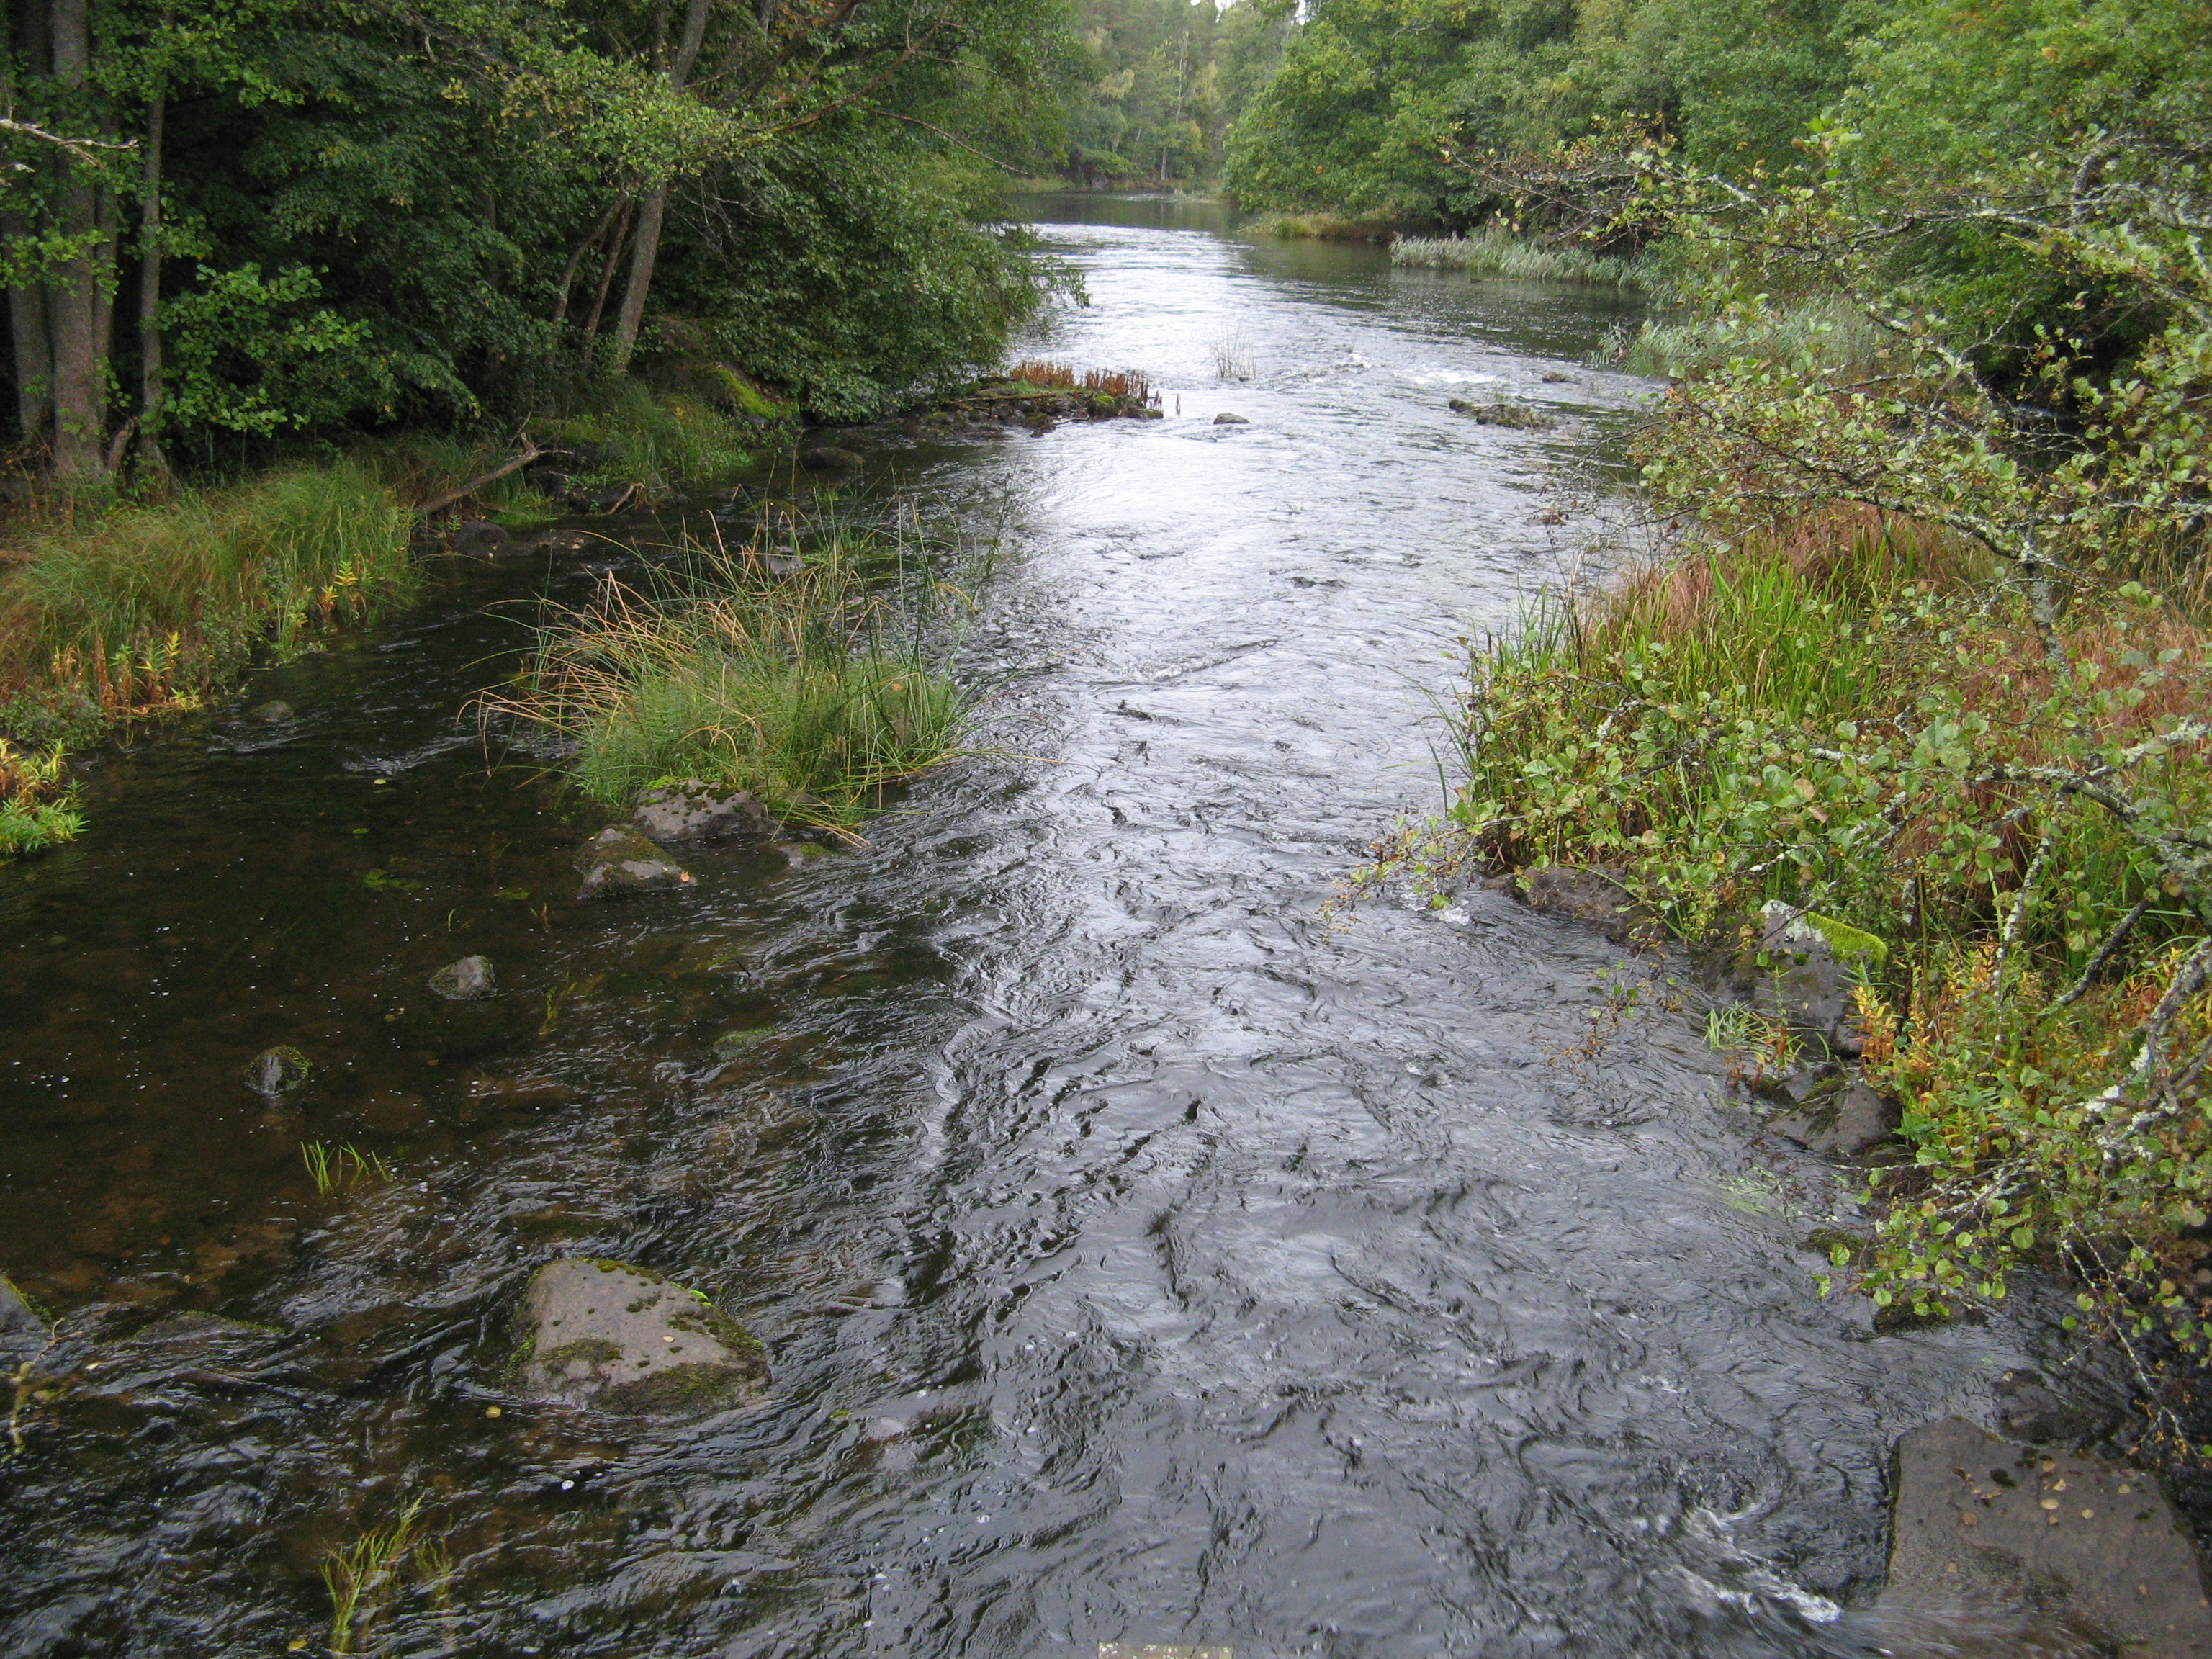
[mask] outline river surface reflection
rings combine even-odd
[[[1476,890],[1444,916],[1378,904],[1331,922],[1323,902],[1394,814],[1437,804],[1425,695],[1449,685],[1454,643],[1571,562],[1579,528],[1545,492],[1553,467],[1600,453],[1646,386],[1584,363],[1626,303],[1607,294],[1391,270],[1380,248],[1240,240],[1204,207],[1047,198],[1029,208],[1090,291],[1027,343],[1032,353],[1152,374],[1168,416],[957,441],[874,433],[860,500],[927,499],[1002,543],[962,659],[994,687],[991,751],[917,787],[861,850],[794,867],[732,851],[694,855],[695,888],[666,902],[578,907],[567,855],[602,819],[456,717],[520,642],[510,601],[580,595],[597,566],[453,568],[409,617],[258,679],[240,706],[144,740],[94,774],[86,841],[0,875],[0,1263],[66,1317],[58,1357],[100,1367],[25,1414],[25,1450],[0,1471],[0,1650],[12,1656],[276,1653],[328,1631],[321,1554],[421,1500],[422,1550],[361,1637],[380,1653],[1091,1657],[1103,1640],[1221,1644],[1243,1659],[1806,1655],[1852,1650],[1835,1610],[1880,1583],[1887,1447],[1901,1429],[1983,1404],[2020,1338],[2002,1325],[1876,1339],[1858,1302],[1821,1300],[1802,1239],[1841,1200],[1830,1173],[1760,1142],[1688,1012],[1655,990],[1594,1057],[1574,1057],[1613,980],[1651,973],[1594,936]],[[576,1254],[642,1261],[706,1290],[769,1343],[777,1385],[769,1407],[673,1429],[582,1418],[509,1400],[498,1376],[506,1312],[536,1263]],[[306,1138],[377,1151],[397,1178],[336,1203],[314,1197],[298,1160]],[[318,1076],[281,1111],[240,1086],[246,1059],[276,1042],[307,1051]],[[493,1002],[433,1011],[424,976],[474,951],[499,965]],[[1477,426],[1446,404],[1506,393],[1558,416],[1548,432]],[[763,1033],[726,1065],[710,1045],[733,1027]]]

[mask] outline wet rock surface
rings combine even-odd
[[[1732,965],[1734,981],[1757,1008],[1820,1037],[1839,1054],[1856,1054],[1861,1046],[1851,988],[1857,971],[1879,961],[1884,951],[1881,942],[1870,935],[1778,901],[1764,906],[1756,941]]]
[[[1455,398],[1449,400],[1449,407],[1455,413],[1469,416],[1478,423],[1516,429],[1548,430],[1559,424],[1554,418],[1537,410],[1502,398],[1481,402]]]
[[[1933,1608],[1986,1609],[2021,1622],[2021,1635],[2013,1647],[1921,1645],[1920,1652],[2124,1653],[2131,1659],[2199,1659],[2212,1652],[2212,1613],[2200,1558],[2151,1476],[2075,1452],[2027,1448],[1997,1439],[1971,1423],[1951,1419],[1907,1433],[1897,1446],[1890,1582],[1877,1609],[1902,1626],[1927,1626]]]
[[[656,845],[632,827],[611,825],[594,837],[576,854],[575,867],[582,878],[579,894],[580,899],[607,898],[677,887],[689,883],[691,878]]]
[[[1243,416],[1225,411],[1217,415],[1214,418],[1212,424],[1218,426],[1249,424],[1249,419]]]
[[[496,990],[496,975],[489,960],[482,955],[471,955],[448,964],[430,975],[428,984],[432,992],[449,1000],[477,1000],[491,996]]]
[[[2118,1423],[2117,1413],[2094,1401],[2064,1397],[2051,1389],[2040,1373],[2032,1369],[2023,1368],[2006,1371],[1995,1386],[1999,1425],[2008,1435],[2033,1444],[2085,1441],[2109,1432]]]
[[[287,1044],[267,1048],[249,1062],[242,1076],[248,1090],[273,1101],[291,1092],[305,1082],[313,1068],[303,1051]]]
[[[35,1357],[47,1344],[48,1330],[11,1281],[0,1274],[0,1373],[9,1372]]]
[[[698,1413],[750,1403],[765,1396],[769,1378],[765,1352],[740,1323],[716,1311],[702,1297],[652,1269],[605,1260],[573,1259],[551,1262],[532,1275],[520,1313],[514,1380],[520,1391],[542,1400],[611,1411],[656,1415]]]
[[[1858,1156],[1896,1132],[1902,1118],[1899,1107],[1856,1076],[1832,1062],[1822,1062],[1771,1078],[1761,1078],[1752,1085],[1755,1093],[1783,1110],[1768,1120],[1766,1127],[1809,1152],[1844,1158]]]
[[[647,793],[635,811],[631,823],[645,836],[656,842],[721,839],[766,840],[775,835],[777,825],[757,798],[749,791],[717,791],[702,781],[687,780]]]

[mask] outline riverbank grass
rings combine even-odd
[[[107,721],[194,708],[264,647],[284,654],[324,623],[363,617],[412,586],[411,515],[368,468],[344,461],[285,469],[240,486],[197,490],[161,504],[123,506],[97,515],[34,525],[21,541],[23,556],[0,581],[0,729],[31,742],[84,733]]]
[[[1387,843],[1371,877],[1582,865],[1615,870],[1644,912],[1690,944],[1749,959],[1761,906],[1776,899],[1873,935],[1857,995],[1867,1078],[1903,1103],[1901,1153],[1877,1174],[1878,1234],[1852,1264],[1875,1301],[1935,1317],[2002,1296],[2013,1267],[2033,1260],[2071,1275],[2108,1329],[2163,1316],[2166,1335],[2201,1353],[2209,1336],[2178,1291],[2205,1261],[2212,1138],[2203,1087],[2212,1042],[2203,925],[2149,844],[2166,825],[2185,839],[2212,817],[2212,769],[2195,744],[2167,741],[2212,690],[2212,641],[2194,610],[2129,582],[2075,593],[2047,655],[2026,597],[1990,580],[1982,556],[1938,532],[1849,514],[1631,568],[1609,586],[1540,602],[1522,628],[1474,643],[1452,729],[1461,778],[1445,817]],[[2123,819],[2071,778],[2153,804],[2157,823]],[[2166,1069],[2155,1110],[2134,1098],[2153,1042]]]
[[[1399,237],[1391,244],[1392,264],[1408,267],[1456,270],[1470,276],[1542,280],[1619,288],[1646,287],[1656,283],[1658,274],[1649,260],[1598,253],[1584,248],[1539,242],[1492,228],[1470,237]]]
[[[794,574],[762,549],[694,548],[691,560],[641,588],[610,578],[591,606],[553,617],[539,629],[536,656],[524,686],[489,707],[560,731],[577,744],[574,776],[587,795],[620,807],[655,785],[690,778],[752,792],[775,817],[850,837],[890,790],[961,755],[975,714],[975,697],[945,672],[927,643],[947,590],[910,570],[887,581],[867,574],[898,562],[866,538],[836,532],[815,544]]]

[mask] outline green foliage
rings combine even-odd
[[[82,830],[82,820],[75,809],[76,790],[67,782],[64,750],[57,744],[41,752],[25,752],[0,737],[0,864],[75,838]]]
[[[688,777],[752,792],[778,817],[848,835],[881,802],[885,790],[956,758],[972,721],[975,700],[940,667],[927,623],[957,595],[919,550],[832,528],[795,575],[774,575],[759,550],[696,549],[690,565],[646,595],[610,580],[592,605],[542,627],[534,665],[524,688],[491,707],[558,729],[580,744],[575,775],[587,794],[624,805],[650,786]]]
[[[321,295],[321,285],[313,273],[298,266],[264,280],[257,264],[222,271],[201,266],[196,288],[170,301],[166,309],[170,379],[161,417],[169,426],[203,426],[258,435],[312,424],[328,425],[353,415],[380,390],[372,380],[364,384],[362,353],[370,328],[325,308],[303,312],[303,304]]]
[[[723,477],[749,464],[758,428],[742,427],[699,398],[679,393],[655,394],[636,380],[601,386],[585,413],[539,422],[534,428],[542,442],[555,447],[572,447],[589,459],[585,465],[569,469],[589,480],[620,486],[635,484],[647,501],[667,501],[686,487]]]
[[[1273,72],[1292,27],[1284,7],[1250,1],[1226,8],[1182,0],[1079,0],[1073,26],[1079,50],[1056,140],[1039,158],[1074,182],[1090,185],[1120,183],[1159,185],[1203,182],[1218,176],[1227,130]]]

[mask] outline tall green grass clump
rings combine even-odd
[[[752,792],[775,816],[848,836],[882,801],[885,791],[956,758],[972,725],[975,699],[939,665],[933,617],[951,590],[908,569],[869,538],[837,533],[810,550],[797,570],[781,574],[761,549],[695,548],[690,561],[641,589],[610,577],[592,605],[544,624],[525,686],[491,707],[558,729],[578,744],[574,775],[586,794],[618,806],[659,783],[691,778]],[[870,580],[871,567],[893,574]]]
[[[1391,245],[1393,264],[1461,271],[1470,276],[1543,280],[1620,288],[1650,287],[1657,275],[1648,261],[1522,239],[1495,227],[1470,238],[1399,237]]]
[[[1694,377],[1739,359],[1798,366],[1810,372],[1832,374],[1863,369],[1874,363],[1889,342],[1887,333],[1843,296],[1818,295],[1762,308],[1756,316],[1710,316],[1644,321],[1632,332],[1623,328],[1610,337],[1598,354],[1601,362],[1646,377],[1679,380]]]
[[[16,723],[34,723],[40,711],[71,724],[194,708],[262,648],[295,649],[304,632],[334,619],[362,617],[412,586],[411,514],[370,469],[349,461],[281,471],[243,485],[195,491],[166,504],[122,507],[80,524],[64,522],[31,534],[25,560],[0,584],[0,694],[10,697]]]

